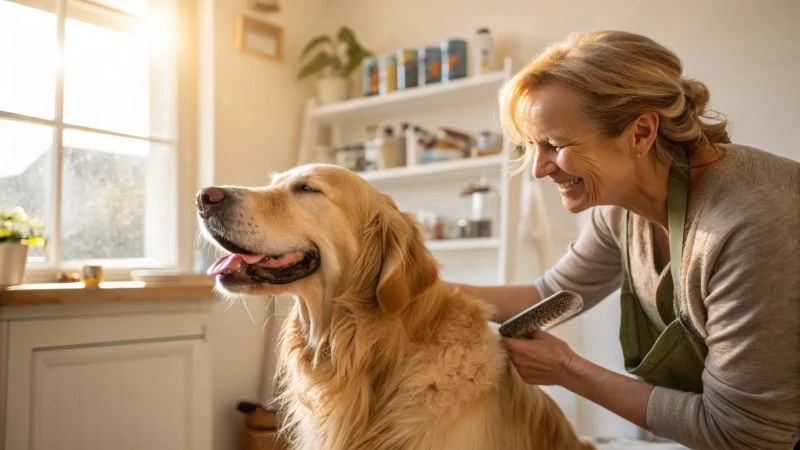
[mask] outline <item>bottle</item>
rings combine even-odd
[[[420,126],[414,126],[413,129],[417,137],[417,141],[420,146],[425,149],[433,148],[435,146],[436,140],[435,136]]]
[[[473,68],[473,74],[484,74],[494,70],[493,63],[494,58],[492,37],[488,28],[481,28],[476,31],[472,48],[474,53],[472,58]]]

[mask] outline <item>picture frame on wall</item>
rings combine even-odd
[[[268,60],[279,61],[283,61],[283,30],[280,26],[242,14],[238,14],[236,20],[236,47],[237,51],[260,57]]]
[[[248,3],[250,8],[258,11],[265,12],[278,12],[280,9],[279,0],[249,0]]]

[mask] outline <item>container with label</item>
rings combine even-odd
[[[448,39],[442,41],[441,45],[442,57],[442,82],[444,83],[455,79],[462,78],[467,76],[467,42],[462,39]]]
[[[383,131],[383,135],[365,142],[365,156],[366,170],[382,170],[397,167],[405,166],[406,162],[406,148],[405,144],[406,140],[404,135],[394,136],[394,129],[390,126],[386,126]]]
[[[386,55],[379,60],[379,67],[380,83],[379,90],[381,95],[397,90],[397,60],[395,55]]]
[[[441,82],[442,55],[440,47],[423,47],[418,50],[418,68],[419,86],[424,86]]]
[[[356,172],[360,172],[364,171],[366,167],[365,156],[365,147],[362,145],[354,145],[350,146],[346,146],[335,148],[336,158],[336,164],[349,170]]]
[[[476,31],[473,42],[472,49],[473,56],[471,57],[473,74],[477,75],[487,73],[494,70],[493,61],[494,55],[492,38],[488,28],[481,28]]]
[[[380,79],[378,61],[376,58],[365,58],[362,63],[363,77],[363,92],[364,96],[379,95],[379,84]]]
[[[418,86],[418,77],[417,54],[417,50],[399,49],[396,51],[397,71],[397,89],[402,90]]]

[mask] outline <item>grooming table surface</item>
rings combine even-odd
[[[687,450],[686,447],[673,443],[651,442],[627,438],[588,438],[597,448],[597,450]]]

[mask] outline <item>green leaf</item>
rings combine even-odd
[[[301,69],[299,73],[297,78],[300,79],[316,74],[320,72],[326,67],[330,66],[332,62],[332,56],[327,52],[321,52],[313,59]]]
[[[357,46],[354,51],[349,54],[348,62],[347,63],[342,71],[344,76],[348,76],[350,74],[359,67],[364,59],[373,56],[373,53],[358,46]]]
[[[353,46],[351,45],[356,44],[356,40],[354,32],[350,28],[346,26],[342,26],[339,31],[337,38],[340,42],[344,42],[348,44],[348,46]]]
[[[347,62],[341,70],[343,76],[347,76],[359,67],[365,58],[373,56],[372,52],[363,48],[358,42],[353,31],[348,26],[342,26],[338,32],[337,39],[347,45],[347,49],[346,51],[348,58]]]
[[[303,58],[316,47],[324,43],[332,43],[331,38],[327,35],[321,35],[312,39],[306,46],[303,50],[301,54],[301,59]]]

